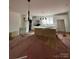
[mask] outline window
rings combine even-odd
[[[43,19],[42,20],[42,24],[45,25],[49,25],[53,24],[53,17],[48,17]]]

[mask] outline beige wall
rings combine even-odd
[[[21,15],[18,13],[11,11],[9,13],[9,32],[13,32],[17,31],[19,35],[19,29],[21,25]]]
[[[65,15],[54,15],[54,23],[57,27],[57,20],[65,19],[64,20],[65,24],[65,28],[66,32],[70,32],[70,22],[69,15],[67,14]]]

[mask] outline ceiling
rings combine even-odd
[[[69,7],[70,3],[69,5],[70,1],[68,0],[31,0],[30,5],[30,7],[31,15],[38,16],[51,15],[59,13],[61,13],[69,11]],[[9,7],[10,11],[14,11],[22,14],[27,14],[28,7],[28,3],[27,0],[9,0]]]

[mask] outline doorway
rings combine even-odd
[[[57,20],[57,31],[60,31],[65,32],[66,31],[65,28],[65,24],[64,19],[59,19],[61,20]]]

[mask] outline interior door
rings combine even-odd
[[[64,19],[60,19],[62,20],[57,20],[57,31],[64,31],[65,33],[65,26]]]

